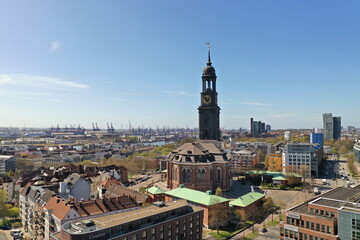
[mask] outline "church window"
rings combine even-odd
[[[221,179],[221,170],[219,167],[217,170],[217,180],[220,181]]]
[[[202,169],[202,175],[201,173],[202,182],[205,183],[206,178],[206,174],[204,173],[206,173],[205,169]]]
[[[190,183],[191,181],[191,170],[189,169],[187,169],[187,182]]]
[[[178,180],[177,177],[177,169],[175,166],[173,169],[173,179],[177,181]]]
[[[183,169],[182,172],[182,179],[181,179],[183,183],[185,183],[187,178],[186,175],[187,175],[186,170],[187,169]]]
[[[197,183],[200,183],[201,181],[201,169],[198,169],[197,172]]]

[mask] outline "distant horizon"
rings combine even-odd
[[[201,75],[207,61],[207,42],[211,43],[211,58],[217,77],[218,103],[220,107],[220,127],[227,129],[250,128],[250,118],[270,124],[273,129],[303,129],[322,128],[322,114],[329,112],[342,117],[342,125],[360,127],[360,111],[356,111],[360,98],[360,47],[359,42],[360,2],[353,0],[342,2],[321,0],[317,1],[294,1],[276,0],[242,1],[230,0],[226,3],[215,1],[195,1],[185,0],[180,3],[162,0],[158,2],[142,1],[118,1],[110,0],[105,3],[91,0],[49,2],[44,0],[34,2],[5,0],[0,3],[0,26],[2,33],[0,40],[0,105],[1,113],[0,126],[28,126],[48,128],[52,125],[79,124],[90,127],[92,122],[104,123],[113,122],[115,128],[125,128],[130,121],[132,126],[188,126],[192,128],[198,126],[198,107],[200,103]]]

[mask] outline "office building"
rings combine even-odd
[[[7,172],[12,171],[14,172],[15,170],[16,158],[13,156],[4,155],[0,155],[0,177],[3,173],[4,174]]]
[[[323,116],[323,129],[324,139],[328,140],[329,139],[333,139],[334,134],[333,129],[334,124],[333,123],[333,118],[331,113],[324,113]]]
[[[341,139],[341,117],[334,117],[333,118],[332,113],[324,113],[323,115],[323,119],[324,131],[323,129],[324,139],[327,140],[332,139],[337,140]]]
[[[334,133],[333,138],[335,140],[340,140],[341,138],[341,129],[342,131],[341,122],[341,117],[333,117],[333,125],[334,123],[333,130],[333,135]]]
[[[287,210],[285,221],[280,223],[280,239],[314,240],[360,240],[360,234],[359,228],[360,224],[360,190],[358,187],[352,188],[338,187],[327,192],[319,196]]]
[[[171,202],[156,202],[149,206],[116,214],[107,214],[100,216],[95,216],[84,219],[69,221],[62,225],[60,233],[52,235],[52,239],[71,240],[101,240],[105,239],[120,240],[138,240],[142,239],[157,240],[183,239],[196,240],[202,239],[203,210],[199,207],[195,206],[189,206],[186,200],[180,200]]]
[[[301,143],[288,143],[285,147],[284,151],[282,154],[282,161],[283,159],[282,166],[284,172],[292,172],[297,173],[305,177],[316,176],[318,175],[318,166],[320,162],[321,158],[318,151],[315,150],[315,146],[313,144]]]
[[[323,134],[321,133],[310,133],[310,143],[315,144],[316,144],[315,149],[319,149],[319,148],[323,147]]]
[[[271,125],[267,124],[266,127],[266,131],[268,134],[271,130]]]

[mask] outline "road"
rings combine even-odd
[[[0,240],[11,240],[12,238],[10,234],[10,230],[0,230]]]

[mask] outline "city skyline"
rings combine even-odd
[[[201,74],[207,62],[207,42],[211,43],[212,64],[216,70],[219,98],[221,129],[250,128],[250,118],[261,119],[275,129],[298,128],[322,128],[322,114],[329,112],[341,117],[343,126],[360,126],[360,113],[353,110],[360,98],[357,92],[360,86],[358,66],[360,62],[358,38],[360,31],[355,25],[360,19],[358,12],[360,3],[353,1],[342,3],[323,1],[303,1],[299,2],[277,1],[230,1],[226,4],[210,1],[185,1],[181,4],[174,2],[110,1],[106,4],[94,1],[76,1],[49,2],[40,0],[35,2],[22,2],[4,1],[0,4],[0,27],[2,34],[0,41],[0,105],[2,110],[0,127],[19,126],[48,128],[52,125],[79,124],[90,129],[92,122],[98,122],[100,127],[105,128],[107,122],[112,122],[115,128],[127,128],[129,120],[133,126],[198,127],[198,113],[197,108],[200,104]]]

